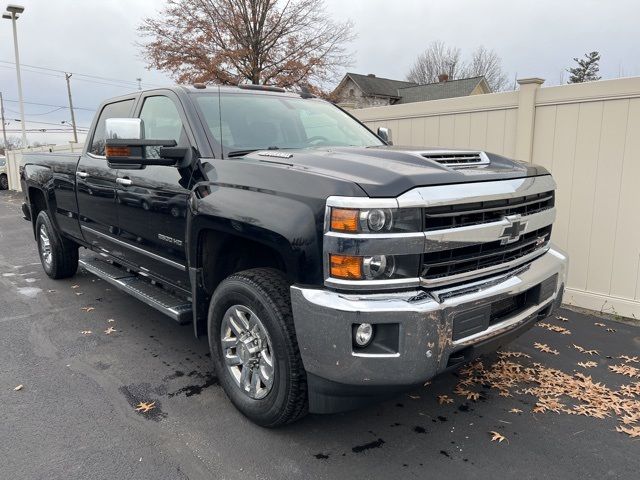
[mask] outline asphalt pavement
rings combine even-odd
[[[46,277],[39,263],[31,227],[20,215],[21,196],[0,191],[0,479],[262,479],[299,478],[346,479],[435,478],[531,478],[636,479],[640,474],[640,439],[615,430],[621,423],[618,414],[601,418],[552,412],[532,413],[538,399],[517,387],[506,396],[489,384],[477,387],[480,397],[474,401],[454,392],[462,374],[450,373],[433,380],[430,384],[382,403],[350,413],[327,416],[312,415],[295,424],[275,430],[260,429],[243,417],[228,401],[213,374],[206,339],[195,340],[191,326],[181,326],[81,269],[73,279],[54,281]],[[639,381],[607,368],[622,364],[639,368],[639,364],[617,358],[640,355],[640,327],[565,309],[547,323],[572,332],[568,334],[536,326],[507,349],[524,355],[509,359],[527,366],[536,363],[573,375],[578,371],[614,390]],[[147,414],[134,409],[141,402],[156,402]],[[558,354],[541,352],[533,344],[543,344]],[[589,368],[577,365],[589,361],[598,364]],[[598,352],[589,356],[575,347]],[[505,440],[491,441],[497,431]],[[483,360],[488,369],[496,358]],[[640,401],[640,394],[628,398]]]

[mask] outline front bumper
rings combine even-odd
[[[546,317],[560,303],[566,275],[567,255],[559,249],[552,246],[547,252],[528,264],[509,273],[455,287],[432,290],[416,290],[398,293],[368,294],[341,293],[324,289],[308,289],[295,286],[291,287],[291,298],[297,337],[302,359],[309,378],[310,411],[323,412],[343,410],[336,402],[337,397],[344,397],[346,409],[354,404],[353,399],[358,396],[358,390],[377,392],[418,384],[487,350],[495,350],[539,319]],[[471,312],[530,290],[555,276],[555,283],[539,302],[527,305],[484,329],[454,340],[455,323],[462,313]],[[379,353],[361,353],[352,346],[352,325],[362,323],[398,325],[397,348]]]

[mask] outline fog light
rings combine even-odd
[[[366,323],[364,323],[359,325],[356,329],[355,334],[355,340],[356,344],[360,347],[364,347],[368,345],[371,341],[373,337],[373,325]]]

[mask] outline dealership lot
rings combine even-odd
[[[460,478],[514,477],[527,478],[636,478],[640,463],[640,439],[615,430],[621,423],[617,414],[603,418],[554,412],[532,413],[538,399],[517,388],[506,397],[489,385],[476,385],[480,398],[474,401],[455,393],[459,374],[447,374],[426,385],[388,401],[355,412],[330,416],[310,416],[295,424],[276,430],[264,430],[247,421],[229,402],[212,374],[206,339],[195,340],[190,326],[181,326],[81,269],[72,280],[51,281],[40,268],[30,225],[20,218],[21,195],[0,191],[0,411],[1,478],[192,478],[391,478],[400,474],[417,478],[437,478],[452,474]],[[560,328],[535,327],[507,349],[524,355],[510,359],[527,367],[536,362],[571,375],[579,371],[615,390],[639,380],[608,369],[622,364],[640,369],[640,364],[618,358],[637,356],[640,351],[640,328],[634,323],[623,323],[562,309],[563,320],[552,318],[546,322]],[[156,402],[147,413],[135,410],[140,402]],[[533,346],[537,342],[558,354],[540,351]],[[492,442],[491,432],[498,432],[505,440]],[[598,352],[589,355],[574,346]],[[591,368],[577,365],[595,362]]]

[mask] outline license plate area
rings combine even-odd
[[[490,299],[484,304],[455,314],[453,318],[453,333],[452,340],[456,341],[486,330],[491,326],[517,314],[535,305],[540,304],[552,296],[557,284],[557,274],[521,293],[505,297]]]

